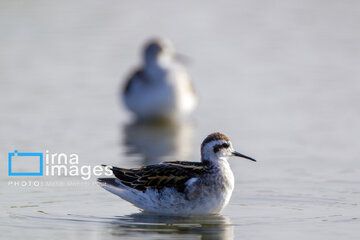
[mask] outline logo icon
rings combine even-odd
[[[8,153],[8,175],[11,176],[43,176],[43,153],[22,153],[15,150],[12,154],[12,152]]]

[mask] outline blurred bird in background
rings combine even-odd
[[[166,119],[173,120],[187,116],[197,107],[197,97],[188,73],[179,61],[180,55],[176,54],[171,42],[168,39],[158,38],[150,41],[146,44],[143,53],[143,65],[135,71],[128,79],[123,90],[122,95],[126,107],[140,120],[149,120]]]

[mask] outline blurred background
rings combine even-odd
[[[321,239],[358,238],[360,191],[360,125],[360,3],[356,1],[186,1],[11,1],[1,0],[0,5],[0,63],[1,129],[0,150],[1,154],[0,177],[1,182],[0,229],[6,239],[24,237],[43,239],[73,238],[108,239],[124,236],[128,239],[144,238],[144,232],[149,239],[190,238],[217,239],[303,237]],[[95,179],[73,186],[14,187],[7,184],[12,178],[7,176],[7,153],[16,149],[22,152],[42,151],[78,153],[81,165],[109,164],[125,167],[136,167],[165,160],[200,160],[200,144],[205,137],[216,130],[228,134],[237,150],[258,160],[256,164],[235,159],[230,163],[236,178],[236,187],[229,205],[220,216],[208,219],[172,219],[141,215],[136,208],[96,186]],[[190,120],[171,126],[150,126],[137,125],[122,104],[119,94],[127,75],[141,63],[142,45],[150,38],[159,36],[169,38],[177,50],[191,59],[187,66],[200,99],[199,107]],[[70,178],[62,176],[47,180],[65,182]],[[41,177],[30,178],[43,181]],[[27,181],[29,178],[15,178]]]

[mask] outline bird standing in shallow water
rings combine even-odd
[[[192,83],[188,74],[184,67],[178,62],[171,43],[165,39],[154,39],[146,44],[143,54],[143,66],[133,73],[128,80],[123,91],[123,99],[126,107],[136,115],[140,119],[173,119],[187,115],[193,111],[197,104],[197,98]]]
[[[184,161],[164,162],[159,164],[151,165],[139,168],[127,169],[115,167],[110,167],[116,178],[99,178],[98,181],[103,188],[115,194],[147,212],[162,214],[177,215],[199,215],[219,213],[229,202],[234,186],[234,177],[227,160],[232,156],[242,157],[254,161],[254,159],[241,154],[235,151],[229,138],[223,134],[219,133],[214,133],[206,137],[201,146],[201,162],[188,162]]]

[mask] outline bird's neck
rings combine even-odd
[[[162,55],[154,56],[146,56],[144,60],[144,65],[146,70],[150,71],[155,70],[160,70],[165,68],[171,64],[172,60],[171,56],[168,54],[160,54]]]
[[[160,57],[156,57],[158,58],[145,59],[144,65],[144,69],[145,73],[148,77],[151,82],[155,84],[162,84],[165,79],[166,73],[168,69],[168,65],[166,62],[166,60],[162,60]]]
[[[202,161],[203,163],[211,168],[218,168],[229,167],[228,158],[224,157],[220,157],[220,158],[213,159],[209,158],[203,158]]]

